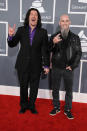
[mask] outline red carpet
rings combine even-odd
[[[72,111],[75,118],[74,120],[68,120],[64,114],[63,112],[64,102],[61,102],[61,112],[55,116],[50,116],[49,113],[51,111],[52,107],[52,100],[41,99],[37,99],[36,104],[36,109],[37,109],[39,113],[38,115],[30,114],[32,113],[28,111],[27,110],[25,114],[20,114],[18,113],[20,109],[19,102],[19,97],[15,96],[10,96],[0,95],[0,131],[87,131],[87,104],[77,103],[73,103],[73,109]]]

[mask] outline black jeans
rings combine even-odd
[[[70,110],[72,107],[72,93],[73,79],[73,71],[68,70],[64,69],[54,68],[52,70],[52,78],[51,76],[52,80],[52,87],[53,93],[52,91],[53,95],[53,103],[54,107],[60,108],[59,93],[60,86],[61,82],[61,78],[63,78],[64,82],[65,90],[66,91],[65,98],[65,110]]]
[[[20,104],[22,108],[27,108],[29,105],[30,108],[34,108],[35,106],[35,101],[37,97],[39,85],[40,76],[35,74],[30,75],[32,74],[29,72],[25,72],[23,73],[22,71],[22,73],[18,71],[18,75],[20,87]],[[30,85],[30,93],[28,93],[28,88]],[[29,96],[29,100],[28,102],[28,98]]]

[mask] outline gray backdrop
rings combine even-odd
[[[38,9],[40,11],[42,19],[43,27],[47,29],[49,38],[50,36],[50,35],[57,31],[58,23],[60,15],[64,14],[64,13],[68,14],[71,20],[71,29],[74,33],[78,34],[81,40],[82,52],[83,52],[80,64],[78,68],[76,70],[75,68],[74,79],[74,83],[73,90],[74,92],[87,93],[87,87],[86,89],[87,83],[87,0],[0,0],[0,85],[14,86],[18,86],[18,81],[16,72],[14,67],[15,65],[16,58],[19,48],[19,46],[13,48],[9,48],[7,44],[8,28],[8,24],[11,26],[13,26],[13,24],[16,24],[16,30],[17,28],[17,27],[22,25],[26,13],[29,8],[34,7]],[[51,89],[51,82],[49,81],[50,77],[50,72],[48,76],[45,80],[41,80],[40,83],[40,88],[45,89]],[[63,84],[62,83],[61,90],[64,90]]]

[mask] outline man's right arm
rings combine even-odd
[[[15,35],[10,36],[8,33],[8,37],[7,40],[9,47],[14,47],[19,43],[20,37],[20,30],[19,27]]]

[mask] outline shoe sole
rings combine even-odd
[[[49,115],[54,116],[59,113],[61,112],[59,111],[57,112],[55,113],[57,114],[51,114]]]
[[[69,118],[65,112],[64,113],[67,117],[69,119],[75,119],[73,118]]]
[[[71,118],[67,117],[69,120],[73,120],[75,118]]]
[[[63,113],[66,115],[67,115],[65,112]]]

